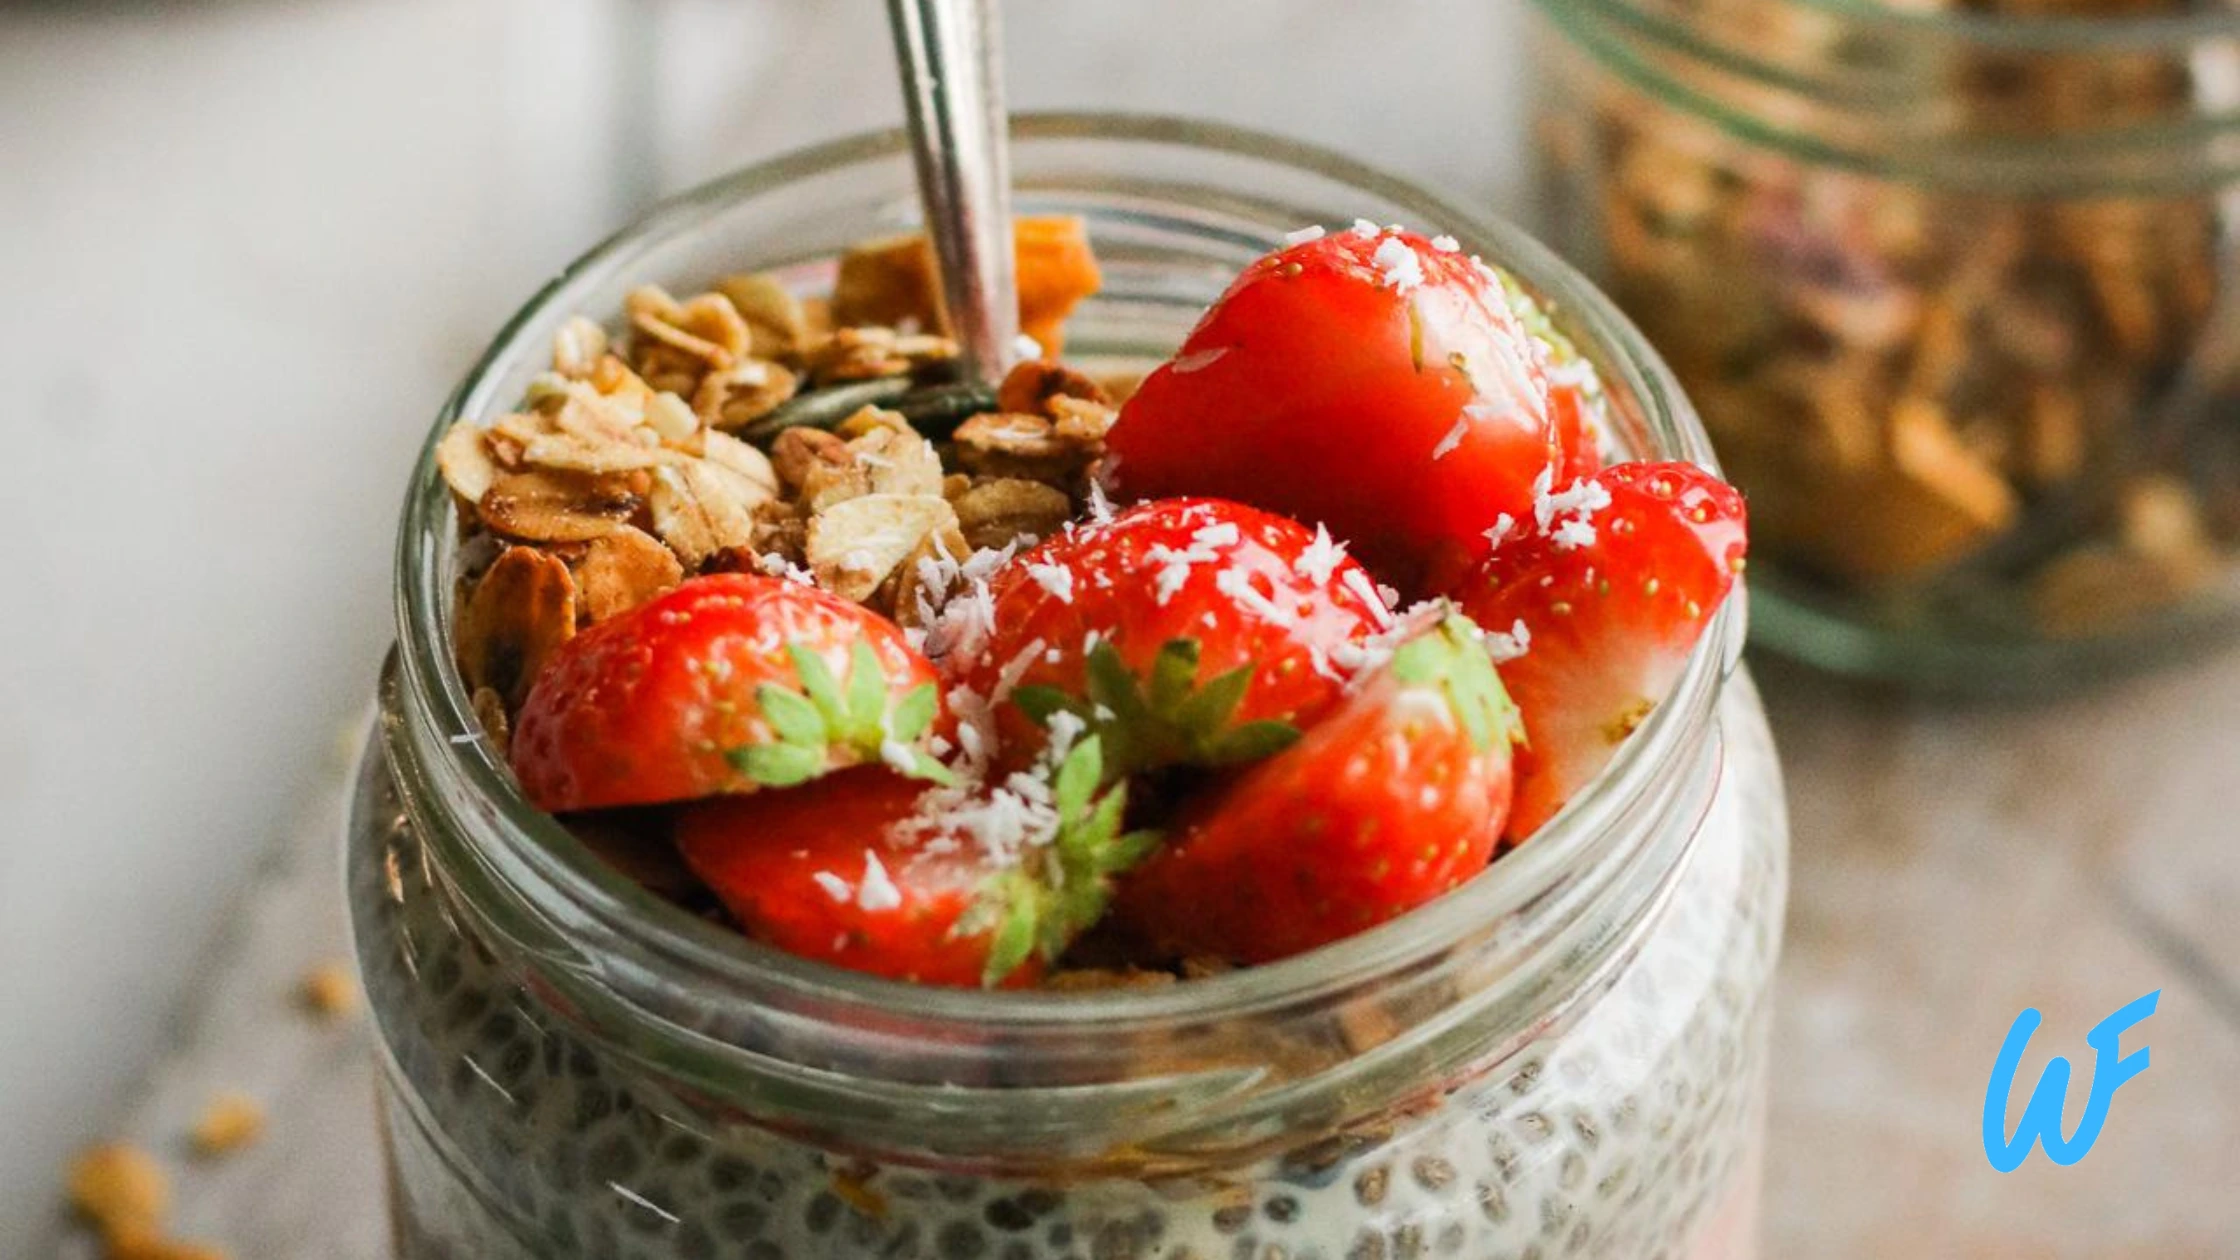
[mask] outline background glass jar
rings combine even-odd
[[[2240,16],[2203,13],[2178,0],[1925,0],[1546,0],[1539,126],[1558,241],[1639,322],[1694,398],[1730,472],[1751,498],[1756,629],[1774,647],[1840,670],[1967,688],[2043,687],[2148,660],[2232,628],[2240,613],[2240,369],[2231,283],[2233,195],[2240,190]]]
[[[347,856],[354,931],[384,1058],[382,1101],[399,1247],[403,1257],[785,1257],[1287,1257],[1751,1255],[1754,1243],[1768,996],[1784,897],[1787,840],[1778,771],[1753,689],[1738,667],[1741,601],[1719,616],[1679,685],[1577,807],[1481,879],[1405,919],[1298,960],[1157,989],[1027,994],[922,989],[835,970],[767,950],[653,896],[523,802],[484,742],[448,649],[456,520],[430,451],[412,484],[399,547],[399,647],[383,680],[380,738],[364,766]],[[1239,267],[1299,224],[1365,215],[1442,229],[1517,271],[1606,377],[1615,439],[1630,452],[1708,460],[1708,444],[1662,366],[1603,300],[1529,238],[1331,155],[1267,137],[1165,120],[1052,117],[1021,121],[1014,160],[1022,210],[1085,216],[1108,286],[1069,326],[1078,359],[1118,366],[1164,356]],[[676,201],[580,261],[513,321],[438,422],[505,411],[543,365],[554,331],[569,314],[615,312],[627,288],[772,267],[813,292],[848,242],[907,226],[916,209],[902,138],[891,133],[844,141],[752,169]]]

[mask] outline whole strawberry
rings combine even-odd
[[[1519,727],[1481,634],[1468,618],[1449,612],[1403,641],[1384,664],[1368,666],[1356,689],[1296,743],[1185,808],[1167,845],[1124,882],[1117,908],[1119,921],[1167,956],[1213,955],[1240,963],[1260,963],[1296,954],[1373,927],[1449,891],[1485,868],[1494,854],[1511,801],[1511,748]]]
[[[1747,544],[1745,504],[1734,489],[1699,467],[1684,463],[1621,463],[1542,499],[1537,512],[1453,593],[1464,610],[1492,630],[1520,630],[1524,654],[1501,665],[1501,674],[1523,715],[1527,740],[1519,754],[1517,800],[1507,828],[1511,840],[1522,840],[1543,824],[1607,764],[1618,747],[1672,689],[1700,637],[1741,573]]]
[[[933,668],[892,622],[857,604],[799,583],[755,575],[725,574],[697,578],[568,640],[536,679],[514,725],[509,758],[525,793],[536,807],[555,812],[674,801],[799,784],[848,765],[882,762],[919,777],[943,781],[949,774],[922,747],[942,717]]]
[[[1344,673],[1332,659],[1389,621],[1373,581],[1324,531],[1221,499],[1160,500],[1061,533],[1010,563],[990,580],[992,630],[980,652],[957,671],[951,697],[961,710],[989,704],[1004,766],[1021,766],[1036,758],[1053,723],[1101,736],[1108,775],[1115,777],[1176,764],[1221,765],[1251,760],[1284,746],[1336,700]]]
[[[1098,789],[1104,772],[1097,742],[1089,738],[1072,747],[1055,768],[1042,766],[990,787],[933,789],[884,769],[858,768],[784,791],[703,802],[679,811],[675,837],[688,866],[711,888],[749,935],[799,956],[896,979],[950,986],[1014,986],[1033,982],[1106,912],[1114,876],[1134,866],[1156,843],[1156,835],[1123,832],[1124,788]]]
[[[1128,496],[1219,495],[1326,526],[1381,578],[1411,594],[1435,591],[1487,553],[1486,531],[1503,516],[1529,512],[1534,483],[1551,469],[1593,466],[1592,436],[1574,397],[1552,407],[1545,345],[1524,326],[1498,274],[1442,241],[1365,224],[1290,246],[1252,264],[1209,310],[1171,361],[1152,372],[1124,405],[1109,437],[1117,491]]]

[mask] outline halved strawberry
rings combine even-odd
[[[1255,759],[1284,745],[1338,697],[1343,675],[1329,656],[1387,624],[1388,616],[1372,580],[1327,534],[1257,509],[1217,499],[1155,501],[1061,533],[1011,563],[990,580],[993,629],[979,653],[956,672],[964,695],[993,703],[1003,766],[1025,765],[1039,753],[1047,726],[1063,711],[1102,740],[1109,777],[1175,764],[1220,765]]]
[[[686,861],[752,936],[796,955],[903,980],[952,986],[1015,986],[1032,982],[1106,912],[1113,876],[1137,864],[1157,841],[1152,833],[1123,833],[1124,788],[1097,791],[1104,769],[1095,739],[1077,743],[1053,772],[1015,775],[1001,787],[935,789],[880,768],[854,768],[790,790],[699,803],[679,810],[675,838]]]
[[[1337,709],[1308,729],[1299,742],[1185,808],[1168,845],[1124,881],[1116,910],[1119,922],[1160,951],[1177,956],[1214,955],[1245,964],[1289,956],[1364,930],[1444,894],[1483,869],[1492,858],[1511,800],[1511,750],[1518,724],[1479,629],[1461,614],[1447,613],[1403,642],[1386,663],[1374,667]]]
[[[942,716],[933,668],[893,624],[864,607],[799,583],[755,575],[723,574],[692,579],[644,605],[592,627],[561,646],[533,685],[513,728],[509,758],[526,795],[539,808],[554,812],[673,801],[797,784],[849,765],[884,762],[920,777],[942,781],[949,775],[921,746]]]
[[[1496,272],[1444,242],[1365,224],[1290,246],[1251,264],[1204,316],[1173,360],[1152,372],[1124,405],[1108,439],[1117,491],[1132,497],[1215,494],[1328,526],[1378,576],[1412,594],[1436,590],[1488,552],[1485,533],[1502,516],[1528,513],[1535,481],[1552,465],[1593,458],[1582,414],[1551,415],[1545,348],[1525,329]]]
[[[1507,827],[1510,840],[1524,840],[1608,764],[1616,749],[1671,689],[1695,644],[1741,570],[1746,549],[1745,507],[1739,493],[1701,468],[1684,463],[1617,464],[1542,501],[1541,510],[1457,589],[1454,598],[1481,624],[1501,632],[1521,624],[1526,651],[1499,668],[1523,715],[1528,743],[1519,753],[1517,799]]]

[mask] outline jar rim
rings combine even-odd
[[[1663,0],[1534,0],[1545,21],[1607,72],[1653,103],[1765,152],[1807,163],[1940,189],[2037,197],[2181,195],[2240,179],[2240,11],[2111,17],[2048,16],[1900,10],[1880,0],[1756,0],[1757,10],[1708,18]],[[2123,108],[2031,108],[2045,90],[2010,101],[1993,88],[2019,67],[2034,69],[2043,81],[2123,85]],[[2185,90],[2150,90],[2138,75],[2143,66],[2182,72]],[[1765,28],[1773,18],[1803,22],[1802,36]]]
[[[1708,733],[1723,683],[1739,661],[1744,617],[1739,587],[1696,646],[1672,695],[1655,709],[1595,782],[1533,839],[1457,890],[1379,927],[1294,958],[1168,986],[1061,992],[933,988],[857,973],[787,954],[685,913],[607,864],[554,818],[530,806],[481,731],[450,646],[448,610],[452,577],[443,541],[456,522],[449,493],[435,466],[435,445],[452,423],[513,400],[485,397],[501,370],[522,352],[525,333],[638,243],[668,237],[762,189],[869,162],[907,159],[907,136],[894,128],[821,143],[750,166],[668,199],[576,260],[509,320],[442,409],[416,466],[402,517],[396,562],[401,712],[387,722],[392,768],[403,779],[448,781],[501,843],[478,852],[554,887],[609,932],[621,932],[669,965],[731,993],[894,1018],[925,1029],[1018,1034],[1151,1029],[1179,1021],[1238,1017],[1309,1002],[1420,963],[1476,931],[1524,912],[1583,874],[1580,864],[1616,859],[1626,821],[1673,762]],[[1677,384],[1637,330],[1586,280],[1523,231],[1320,146],[1256,131],[1171,116],[1091,113],[1034,113],[1013,117],[1014,142],[1112,140],[1232,154],[1304,169],[1420,211],[1546,296],[1597,366],[1622,368],[1644,420],[1667,447],[1658,454],[1717,467],[1707,438]]]

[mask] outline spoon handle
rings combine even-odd
[[[962,352],[966,382],[986,385],[999,379],[1013,357],[1017,331],[1017,299],[1011,224],[1007,121],[1002,92],[1000,20],[996,0],[888,0],[927,228],[937,255],[946,309]]]

